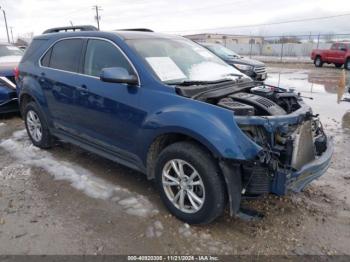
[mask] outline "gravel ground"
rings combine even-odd
[[[285,65],[281,68],[271,64],[268,82],[272,84],[279,84],[283,87],[294,87],[304,96],[314,98],[305,100],[314,107],[314,113],[319,113],[326,129],[335,139],[335,154],[330,168],[326,174],[318,180],[313,182],[304,192],[281,197],[271,195],[255,200],[248,201],[244,204],[263,212],[266,216],[260,221],[248,222],[232,218],[226,214],[210,225],[202,226],[190,226],[177,220],[166,211],[160,200],[152,182],[147,181],[143,175],[117,164],[67,144],[61,144],[48,151],[39,150],[31,145],[27,138],[22,120],[16,115],[0,116],[0,254],[218,254],[290,255],[297,254],[350,254],[350,102],[343,101],[346,90],[337,87],[343,71],[330,68],[316,68],[306,65]]]

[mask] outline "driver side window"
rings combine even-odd
[[[117,47],[115,47],[112,43],[102,40],[90,39],[87,46],[84,64],[83,73],[92,76],[99,77],[100,73],[103,68],[120,67],[125,69],[131,74],[135,74],[129,62]]]
[[[346,50],[347,48],[345,44],[341,43],[340,42],[338,49],[341,50]]]

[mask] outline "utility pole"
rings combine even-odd
[[[11,36],[12,40],[12,43],[14,43],[13,32],[13,27],[10,27]]]
[[[8,43],[10,43],[10,39],[8,29],[7,23],[6,14],[5,10],[0,6],[0,8],[3,12],[4,19],[5,23],[6,31],[7,35]]]
[[[100,22],[101,16],[100,18],[99,11],[100,11],[102,10],[100,6],[96,5],[91,8],[95,9],[95,13],[96,12],[95,18],[97,22],[97,27],[99,31],[100,29]]]

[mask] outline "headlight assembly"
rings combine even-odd
[[[233,66],[240,70],[247,71],[252,70],[253,68],[253,66],[240,64],[233,64]]]

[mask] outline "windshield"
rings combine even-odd
[[[186,81],[219,81],[225,79],[234,79],[244,75],[237,70],[223,61],[205,48],[189,40],[182,38],[154,38],[150,39],[135,39],[127,40],[127,42],[137,53],[143,57],[150,66],[161,81],[171,84],[180,83]]]
[[[8,45],[0,45],[0,57],[9,56],[21,56],[23,55],[23,51],[18,48],[14,46]]]
[[[241,57],[238,54],[231,50],[223,46],[219,45],[208,45],[207,48],[220,57],[224,59],[228,59],[237,57]]]

